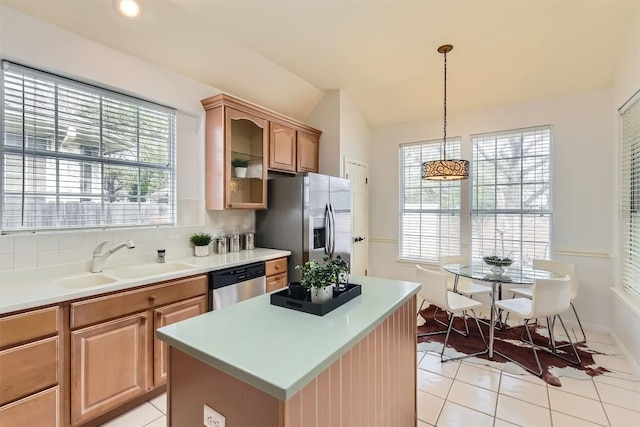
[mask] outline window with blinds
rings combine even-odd
[[[432,140],[418,143],[400,144],[399,152],[399,258],[404,260],[437,263],[439,256],[460,254],[460,206],[461,200],[460,181],[429,181],[421,179],[421,166],[423,162],[441,159],[442,153],[442,140]],[[460,158],[460,138],[447,139],[447,155],[452,158]]]
[[[552,132],[551,125],[485,134],[472,135],[471,214],[471,258],[479,261],[483,256],[494,255],[512,258],[515,262],[525,266],[531,265],[533,258],[549,258],[552,217],[551,194],[551,154]]]
[[[168,224],[175,224],[175,152],[176,112],[172,109],[100,88],[4,61],[2,75],[2,203],[2,232],[12,231]]]
[[[620,190],[621,232],[620,241],[622,246],[621,250],[622,258],[622,285],[640,295],[640,91],[620,110],[621,118],[621,169]]]

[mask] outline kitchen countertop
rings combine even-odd
[[[380,323],[418,292],[421,285],[417,283],[361,276],[350,276],[349,282],[362,285],[362,295],[323,316],[318,316],[281,307],[270,304],[270,294],[263,295],[158,329],[157,337],[180,350],[281,400],[287,400],[376,327]]]
[[[188,264],[193,266],[182,270],[130,279],[119,279],[113,272],[128,266],[120,266],[116,268],[105,268],[102,273],[90,273],[83,264],[84,270],[77,271],[77,266],[69,265],[10,271],[0,273],[0,314],[97,295],[109,292],[124,290],[144,285],[208,272],[258,261],[265,261],[290,255],[290,251],[257,248],[253,250],[232,253],[211,255],[206,257],[190,257],[173,260],[170,262]],[[75,289],[66,288],[57,282],[58,280],[92,275],[101,274],[117,279],[111,283]]]

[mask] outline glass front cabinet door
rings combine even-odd
[[[234,209],[265,209],[267,205],[267,172],[269,120],[254,113],[251,106],[226,95],[222,94],[201,101],[206,112],[205,184],[206,200],[206,209],[211,210]]]
[[[259,117],[246,112],[238,111],[230,107],[225,107],[226,122],[225,127],[226,150],[225,154],[226,162],[226,169],[225,173],[226,189],[225,199],[227,208],[244,208],[255,209],[266,208],[266,184],[267,174],[266,161],[268,153],[268,120]]]

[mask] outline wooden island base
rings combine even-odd
[[[271,427],[356,426],[415,426],[417,418],[416,401],[416,336],[415,321],[416,299],[414,295],[345,353],[335,360],[323,371],[289,399],[284,401],[227,374],[171,346],[169,376],[168,412],[169,426],[201,426],[203,422],[203,405],[207,405],[226,417],[226,427],[267,426]],[[260,348],[255,348],[255,357],[260,358]]]

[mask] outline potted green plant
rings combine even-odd
[[[195,233],[190,237],[190,241],[194,246],[195,256],[209,256],[209,245],[212,240],[212,236],[208,233],[200,232],[202,233]]]
[[[235,174],[236,177],[240,178],[244,178],[246,177],[247,169],[249,165],[249,160],[240,158],[234,158],[231,163],[234,168]]]
[[[309,289],[311,294],[311,302],[321,304],[333,298],[333,286],[347,280],[345,279],[348,272],[348,265],[339,258],[335,260],[330,260],[329,255],[324,255],[322,265],[315,260],[308,261],[305,264],[294,267],[301,272],[301,279],[300,284],[307,289]]]

